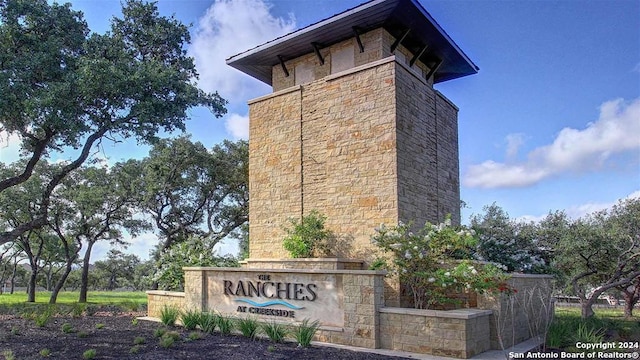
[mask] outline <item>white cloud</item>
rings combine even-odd
[[[507,145],[506,155],[507,159],[515,159],[521,146],[524,144],[524,140],[525,136],[521,133],[517,133],[515,134],[511,134],[507,135],[506,139]]]
[[[490,160],[480,164],[470,166],[464,178],[464,184],[469,187],[488,188],[522,187],[532,185],[549,177],[568,172],[579,172],[594,171],[602,168],[610,157],[614,154],[640,149],[640,97],[631,102],[627,103],[620,99],[609,101],[601,105],[599,118],[596,122],[590,123],[583,129],[563,128],[552,143],[535,149],[528,154],[526,161],[519,163],[501,163]]]
[[[249,117],[233,113],[225,119],[225,127],[228,133],[232,135],[235,140],[240,139],[248,140],[249,135]]]
[[[7,163],[11,163],[19,159],[21,143],[22,143],[20,136],[16,134],[10,134],[3,130],[0,130],[0,162]]]
[[[640,190],[637,190],[626,196],[620,199],[613,202],[599,203],[593,202],[572,206],[564,210],[565,212],[570,218],[577,219],[596,212],[599,211],[611,208],[619,202],[619,200],[629,199],[640,198]],[[546,214],[537,216],[531,215],[525,215],[520,217],[515,220],[525,222],[538,222],[544,219],[548,215]]]
[[[260,88],[260,82],[227,65],[225,60],[234,55],[252,48],[265,42],[293,31],[295,27],[295,18],[286,19],[275,17],[270,13],[270,6],[263,0],[216,0],[214,4],[210,6],[204,16],[200,18],[195,31],[189,51],[190,55],[194,57],[200,76],[199,85],[208,92],[217,91],[224,97],[232,102],[240,100],[245,101],[249,96],[253,97],[265,92],[264,87]],[[250,89],[260,89],[259,93]]]

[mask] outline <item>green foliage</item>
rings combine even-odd
[[[141,347],[138,345],[134,345],[134,346],[130,348],[129,353],[132,354],[138,354],[140,351]]]
[[[234,322],[232,318],[230,317],[225,316],[221,315],[218,315],[218,323],[217,323],[220,333],[224,335],[230,334],[234,327]]]
[[[43,357],[49,357],[51,354],[51,350],[47,348],[44,348],[39,351],[40,356]]]
[[[83,355],[83,359],[88,360],[94,359],[96,357],[97,353],[98,352],[94,349],[89,349],[85,351],[84,350],[82,357]]]
[[[495,204],[483,207],[484,214],[472,215],[470,227],[475,231],[478,242],[474,254],[477,259],[505,266],[507,272],[538,273],[549,273],[548,263],[544,259],[549,255],[536,245],[537,235],[535,223],[526,223],[517,221],[510,218],[508,213]]]
[[[302,217],[302,220],[296,219],[289,219],[290,227],[285,229],[287,235],[283,241],[283,246],[293,258],[308,258],[320,255],[325,255],[328,251],[328,240],[333,236],[331,232],[325,228],[325,222],[327,218],[317,210],[313,210],[307,215]]]
[[[166,338],[170,338],[174,340],[175,341],[177,341],[181,339],[181,336],[179,332],[175,331],[168,331],[161,337]]]
[[[163,336],[168,330],[165,328],[157,328],[154,332],[154,337],[159,338]]]
[[[95,326],[95,328],[99,330],[104,328],[105,324],[103,323],[97,323]]]
[[[81,303],[77,303],[72,305],[72,314],[74,317],[78,317],[82,316],[82,315],[86,309],[86,304]]]
[[[34,319],[36,326],[40,327],[44,327],[50,320],[53,315],[53,310],[49,306],[46,310],[41,313],[35,315]]]
[[[79,331],[77,335],[80,338],[85,338],[89,336],[89,334],[87,332],[83,331]]]
[[[175,342],[180,340],[181,339],[181,335],[176,331],[168,331],[161,336],[160,341],[160,345],[164,348],[168,348],[172,347],[175,343]]]
[[[144,337],[135,337],[133,342],[135,346],[136,345],[144,344],[146,340]]]
[[[262,328],[263,332],[267,335],[272,342],[280,343],[284,341],[289,332],[286,326],[282,324],[273,321],[271,322],[262,324]]]
[[[481,266],[460,258],[469,259],[476,242],[472,231],[463,227],[452,227],[449,217],[444,222],[438,225],[427,224],[414,233],[412,224],[402,224],[389,228],[383,225],[376,229],[376,233],[372,238],[372,242],[386,252],[392,254],[390,270],[399,276],[402,283],[407,284],[413,296],[415,308],[427,308],[453,301],[451,297],[452,293],[461,293],[472,290],[481,293],[487,291],[509,293],[515,291],[506,284],[506,276],[494,265],[489,264]]]
[[[244,318],[238,319],[237,325],[243,336],[253,339],[257,336],[258,331],[259,327],[257,319],[249,316]]]
[[[193,142],[187,137],[180,137],[175,139],[163,140],[156,143],[147,157],[136,163],[140,173],[140,178],[136,185],[144,212],[151,216],[159,231],[159,236],[162,240],[152,257],[157,261],[156,268],[160,269],[156,280],[163,289],[182,289],[182,266],[230,266],[230,258],[222,258],[214,256],[213,247],[223,238],[241,236],[242,230],[248,219],[248,143],[244,141],[233,142],[225,141],[209,150],[199,142]],[[176,246],[186,241],[190,245]]]
[[[236,259],[231,256],[217,256],[214,251],[210,249],[205,239],[190,237],[190,238],[178,243],[173,244],[170,248],[162,252],[158,261],[158,270],[155,278],[158,282],[160,288],[167,290],[182,290],[184,287],[184,274],[183,267],[194,266],[225,267],[237,267],[238,263]]]
[[[541,245],[554,249],[552,264],[558,271],[559,279],[565,285],[565,291],[580,298],[583,319],[594,316],[592,305],[600,295],[615,288],[624,288],[631,285],[634,280],[640,276],[640,198],[622,200],[609,210],[604,210],[573,220],[562,212],[551,213],[539,223]]]
[[[165,305],[161,310],[160,315],[160,319],[161,321],[164,325],[173,327],[180,316],[181,312],[177,307]]]
[[[199,332],[192,332],[188,335],[187,339],[191,341],[198,340],[202,339],[203,335]]]
[[[592,327],[585,323],[581,323],[578,327],[573,337],[575,343],[579,342],[586,343],[601,343],[604,338],[604,331],[601,329],[597,329]]]
[[[210,334],[213,333],[218,325],[218,322],[219,316],[216,314],[208,312],[204,312],[200,314],[200,320],[199,324],[201,329],[206,333]]]
[[[3,357],[4,355],[5,360],[15,360],[15,356],[12,350],[4,350],[2,353]]]
[[[198,325],[200,321],[200,317],[201,313],[198,311],[192,310],[188,310],[184,312],[183,312],[180,317],[183,325],[186,330],[195,330]]]
[[[308,347],[313,339],[314,336],[320,326],[319,321],[317,320],[312,322],[308,319],[304,319],[301,324],[294,327],[293,334],[296,340],[300,346],[304,347]]]
[[[175,342],[174,338],[170,337],[164,337],[164,336],[160,338],[160,343],[159,341],[160,346],[166,349],[167,348],[169,348],[173,346]]]
[[[383,270],[388,268],[387,260],[383,258],[377,258],[369,265],[368,269],[371,270]]]
[[[142,143],[154,143],[160,131],[184,130],[189,108],[196,106],[206,106],[217,116],[224,114],[226,101],[217,94],[207,94],[195,86],[198,75],[193,60],[186,55],[184,48],[190,41],[188,28],[172,17],[160,17],[156,4],[132,0],[123,3],[122,18],[112,18],[110,30],[103,34],[91,33],[80,12],[73,11],[70,6],[40,0],[27,2],[17,1],[3,2],[0,15],[0,93],[12,95],[0,97],[0,125],[9,135],[18,134],[29,140],[22,143],[26,163],[24,170],[9,176],[0,178],[0,193],[29,179],[33,168],[41,158],[54,151],[80,149],[75,159],[61,167],[38,192],[40,211],[37,217],[20,223],[13,230],[0,233],[0,244],[4,244],[29,231],[41,227],[48,219],[48,205],[53,191],[67,175],[78,168],[88,159],[95,144],[105,137],[121,139],[133,138]]]
[[[72,333],[76,332],[76,331],[71,324],[67,323],[64,323],[61,327],[61,328],[63,332],[69,334],[67,333]]]

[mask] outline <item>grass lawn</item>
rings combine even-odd
[[[133,304],[144,305],[147,303],[147,296],[145,292],[127,292],[105,291],[89,291],[87,298],[88,303],[95,304],[105,305],[129,303]],[[11,294],[4,294],[0,295],[0,304],[3,305],[24,303],[27,298],[27,294],[22,292]],[[57,303],[62,304],[70,304],[77,303],[79,296],[79,292],[62,292],[58,294]],[[49,303],[50,292],[43,291],[36,293],[36,303]]]
[[[596,343],[608,341],[638,341],[640,338],[640,309],[635,309],[634,317],[626,320],[622,309],[610,309],[594,308],[596,316],[585,321],[581,319],[581,311],[580,307],[571,307],[557,306],[555,312],[555,318],[549,330],[547,338],[547,345],[556,348],[561,348],[570,350],[577,342],[590,343]]]

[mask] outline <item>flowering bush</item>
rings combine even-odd
[[[496,264],[478,264],[471,261],[471,250],[476,244],[473,231],[463,227],[452,227],[448,216],[443,223],[436,225],[428,223],[414,234],[412,224],[401,224],[393,227],[379,226],[371,241],[385,252],[392,254],[389,270],[399,276],[401,283],[406,284],[411,292],[415,308],[431,308],[437,304],[453,303],[452,295],[472,291],[477,293],[492,292],[500,292],[509,294],[516,291],[506,283],[507,277]]]

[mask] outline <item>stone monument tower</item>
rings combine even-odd
[[[399,221],[421,223],[442,221],[448,213],[456,223],[460,215],[457,107],[432,86],[437,83],[475,74],[478,69],[421,5],[417,0],[373,0],[227,59],[228,64],[273,87],[273,93],[250,101],[249,170],[250,208],[250,258],[288,258],[281,244],[289,218],[299,218],[315,209],[327,216],[326,226],[336,234],[341,245],[333,249],[334,256],[372,261],[374,253],[370,238],[378,224],[396,225]]]

